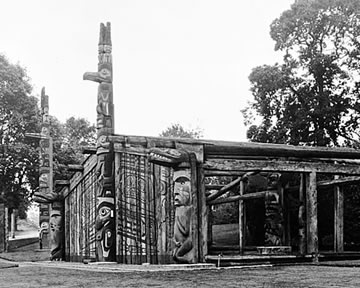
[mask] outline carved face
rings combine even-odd
[[[191,191],[190,179],[185,176],[181,176],[175,179],[174,192],[175,196],[174,200],[174,204],[176,207],[181,206],[188,206],[190,203],[190,189]]]
[[[51,214],[50,221],[50,230],[55,232],[56,231],[61,231],[61,217],[60,212],[54,212]]]
[[[110,70],[106,68],[102,68],[99,72],[99,76],[105,79],[110,78],[111,78],[111,72]]]

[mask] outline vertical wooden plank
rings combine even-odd
[[[0,203],[0,252],[4,252],[5,250],[5,205],[2,203]]]
[[[305,199],[305,195],[304,191],[305,185],[305,177],[304,173],[301,173],[300,176],[299,198],[299,204],[300,202],[298,214],[298,219],[299,231],[298,229],[299,237],[299,252],[302,256],[306,254],[306,218]]]
[[[9,229],[8,225],[9,221],[8,217],[9,213],[8,211],[8,207],[5,207],[5,212],[4,210],[5,216],[5,243],[4,252],[8,252],[8,247],[9,233]]]
[[[158,264],[162,264],[163,263],[162,256],[162,246],[163,248],[162,239],[162,212],[161,191],[161,182],[160,184],[161,173],[160,166],[156,165],[153,165],[154,174],[153,175],[155,199],[155,218],[156,232],[157,260]]]
[[[313,255],[314,259],[313,259],[316,263],[318,260],[318,230],[317,207],[317,191],[316,176],[316,172],[311,172],[306,175],[306,201],[307,205],[306,209],[307,217],[307,253]]]
[[[148,183],[149,201],[149,217],[150,221],[149,225],[150,237],[150,245],[151,261],[150,263],[154,264],[158,264],[157,257],[157,247],[156,226],[156,221],[155,217],[156,209],[156,204],[154,180],[154,165],[150,163],[148,163],[149,167]]]
[[[145,203],[144,205],[145,227],[144,232],[145,230],[145,237],[146,247],[145,245],[146,253],[146,261],[147,263],[151,263],[151,233],[150,216],[150,212],[151,206],[150,208],[152,190],[151,187],[149,179],[149,164],[146,157],[145,157],[144,162],[144,167],[145,187],[146,187],[145,192],[144,198]]]
[[[281,210],[282,216],[284,221],[283,222],[283,231],[281,237],[282,246],[283,245],[288,245],[286,244],[285,244],[287,239],[287,223],[286,221],[288,220],[286,216],[286,202],[284,192],[284,188],[282,185],[281,181],[278,181],[277,184],[277,188]]]
[[[193,198],[192,201],[192,205],[194,210],[192,218],[192,228],[193,246],[195,247],[194,262],[194,263],[198,263],[199,261],[199,228],[200,228],[198,219],[199,211],[199,200],[198,181],[196,163],[196,158],[195,154],[190,154],[190,158],[191,160],[193,156],[194,157],[194,161],[190,160],[191,164],[189,165],[196,167],[191,167],[191,180],[192,190],[191,188]]]
[[[212,230],[213,218],[212,207],[211,205],[207,205],[208,217],[208,221],[207,236],[208,250],[209,248],[209,244],[211,247],[213,240]]]
[[[208,253],[208,208],[209,208],[206,204],[205,184],[205,180],[204,171],[202,165],[200,164],[198,168],[198,188],[199,194],[198,192],[199,198],[199,237],[199,261],[201,262],[205,262],[205,257]]]
[[[115,231],[116,239],[115,237],[116,245],[116,258],[117,262],[120,262],[121,248],[121,236],[120,232],[119,225],[121,225],[119,217],[119,215],[121,207],[119,206],[120,200],[121,187],[120,186],[120,172],[121,158],[120,153],[115,153],[114,157],[115,173],[114,177],[115,185],[115,200],[116,198],[115,207]]]
[[[344,234],[344,196],[343,189],[339,186],[335,186],[334,191],[334,250],[336,253],[340,253],[344,252],[344,238],[343,240]],[[336,179],[340,178],[336,174],[335,179]]]
[[[65,261],[70,261],[70,215],[71,217],[70,208],[70,196],[68,195],[65,200],[65,217],[64,222],[65,240]]]
[[[75,209],[76,217],[76,239],[76,261],[79,261],[80,255],[81,255],[80,250],[81,232],[81,228],[80,224],[81,220],[81,199],[80,201],[81,192],[80,185],[78,185],[76,191],[76,211]]]
[[[245,229],[244,216],[244,202],[243,200],[239,200],[239,206],[238,204],[239,214],[239,253],[242,254],[243,254],[244,248]],[[240,196],[244,195],[245,189],[245,184],[243,180],[241,180],[239,184],[239,194]]]

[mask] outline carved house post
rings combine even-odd
[[[112,73],[112,58],[111,29],[109,21],[105,26],[102,22],[100,26],[100,35],[98,49],[98,72],[86,72],[83,77],[84,80],[89,80],[99,83],[98,89],[97,114],[97,164],[96,168],[97,180],[97,189],[96,193],[97,197],[96,217],[96,248],[98,261],[116,261],[115,205],[114,172],[114,155],[112,145],[108,140],[108,136],[114,134],[114,113],[113,96]]]

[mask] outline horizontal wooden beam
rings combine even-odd
[[[72,164],[68,164],[70,165],[67,165],[67,169],[70,171],[78,171],[82,172],[84,169],[83,165]]]
[[[70,185],[70,181],[68,180],[55,180],[55,186],[66,186]]]
[[[204,145],[204,153],[208,158],[222,156],[236,157],[241,156],[248,157],[253,156],[260,157],[288,157],[311,158],[322,158],[326,159],[330,158],[349,159],[360,159],[360,151],[352,148],[338,148],[320,147],[298,146],[279,144],[244,142],[220,141],[213,140],[195,139],[170,138],[160,137],[132,136],[128,135],[113,135],[108,137],[110,141],[121,143],[125,145],[139,145],[145,147],[176,148],[176,143],[184,143],[194,145]]]
[[[240,177],[226,185],[220,189],[211,194],[207,197],[207,201],[210,201],[215,199],[219,197],[227,192],[240,183],[241,179],[241,177]]]
[[[265,197],[266,194],[274,194],[278,191],[276,190],[267,190],[269,191],[265,191],[250,193],[241,195],[231,196],[230,196],[226,198],[219,198],[212,201],[207,202],[208,205],[212,205],[228,203],[237,201],[242,200],[248,200],[261,198]]]
[[[317,184],[319,188],[333,186],[340,186],[347,185],[356,184],[360,183],[360,177],[354,176],[352,177],[346,177],[330,180],[322,181],[318,181]]]
[[[352,164],[323,163],[313,162],[301,162],[277,160],[268,161],[246,160],[248,161],[238,160],[230,160],[218,159],[216,160],[208,160],[203,164],[203,168],[206,170],[205,175],[211,175],[213,170],[216,174],[220,174],[219,171],[225,171],[230,172],[227,174],[234,175],[246,171],[252,171],[257,170],[257,171],[280,172],[302,172],[308,173],[312,172],[323,173],[337,174],[360,175],[360,165]]]

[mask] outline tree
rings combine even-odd
[[[59,122],[55,117],[51,117],[51,126],[50,133],[53,138],[54,158],[54,178],[58,180],[63,179],[68,179],[70,176],[65,167],[70,164],[81,164],[85,159],[81,149],[85,146],[91,146],[96,144],[96,127],[84,118],[79,118],[71,117],[67,119],[65,123]]]
[[[32,87],[28,76],[25,69],[18,65],[11,64],[5,56],[0,55],[0,142],[2,150],[0,154],[0,201],[5,203],[10,209],[26,208],[29,203],[29,197],[32,192],[38,185],[38,154],[36,140],[25,138],[25,133],[39,131],[40,123],[40,115],[37,100],[32,94]]]
[[[191,138],[198,139],[202,137],[202,131],[199,129],[193,129],[187,130],[183,128],[180,124],[172,124],[171,126],[166,129],[162,132],[161,132],[159,136],[161,137],[165,137],[184,138]]]
[[[254,100],[243,112],[246,125],[250,125],[256,117],[260,117],[261,124],[249,126],[247,136],[251,141],[328,146],[338,146],[342,145],[359,146],[360,134],[359,128],[360,122],[360,27],[360,2],[356,0],[297,0],[293,5],[271,24],[271,36],[275,42],[275,50],[284,52],[283,64],[265,65],[254,68],[249,77]]]

